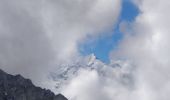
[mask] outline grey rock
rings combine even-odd
[[[32,82],[30,81],[32,80],[26,79],[20,75],[15,75],[15,76],[8,74],[1,70],[0,71],[0,100],[67,100],[67,98],[66,98],[61,94],[56,95],[52,92],[49,90],[43,89],[39,87],[34,86]]]

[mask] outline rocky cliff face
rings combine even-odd
[[[40,87],[36,87],[32,84],[31,80],[27,79],[25,79],[20,75],[15,75],[17,76],[10,75],[1,70],[0,71],[0,100],[67,100],[64,96],[60,94],[56,95],[49,90],[41,89]]]

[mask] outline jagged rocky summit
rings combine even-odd
[[[18,75],[14,76],[6,73],[0,69],[0,100],[68,100],[61,94],[55,95],[54,93],[49,90],[43,89],[39,87],[34,86],[31,81],[31,80],[23,78],[21,75]]]

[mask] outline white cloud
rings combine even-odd
[[[66,88],[64,92],[64,94],[68,96],[70,100],[101,100],[105,99],[103,95],[101,95],[100,90],[101,88],[99,79],[98,75],[96,71],[93,71],[81,70],[79,73],[78,77],[74,78],[73,79],[71,82]]]
[[[119,14],[120,8],[120,0],[106,0],[108,1],[102,0],[92,0],[94,1],[88,0],[77,0],[73,1],[67,0],[59,0],[55,1],[49,0],[43,3],[47,5],[48,6],[44,7],[43,14],[43,18],[46,30],[52,39],[54,43],[54,45],[58,45],[59,47],[55,48],[61,53],[58,55],[60,60],[63,57],[68,57],[72,54],[78,53],[77,52],[77,42],[82,42],[80,41],[88,36],[96,36],[100,34],[102,32],[110,30],[113,26]],[[63,40],[64,37],[64,42]]]
[[[18,0],[0,0],[0,68],[10,73],[14,74],[18,73],[32,79],[34,83],[38,84],[42,82],[48,71],[52,69],[52,67],[56,67],[56,64],[63,60],[74,59],[74,57],[78,56],[79,54],[77,45],[89,36],[96,37],[103,32],[111,30],[119,14],[121,7],[121,1],[119,0],[65,0]]]
[[[134,0],[141,12],[136,19],[135,22],[131,23],[131,29],[126,29],[128,30],[126,34],[125,33],[125,38],[122,42],[117,53],[118,54],[113,53],[114,56],[117,55],[132,61],[135,64],[136,68],[135,75],[136,79],[135,81],[136,89],[134,90],[135,94],[132,96],[138,96],[139,100],[162,100],[160,99],[169,100],[170,98],[169,94],[170,90],[170,84],[169,86],[170,78],[169,80],[170,74],[169,75],[170,69],[170,44],[169,46],[170,41],[169,39],[170,35],[169,32],[170,30],[169,25],[170,27],[170,23],[169,16],[170,18],[169,10],[170,2],[167,0]],[[129,100],[134,100],[137,98],[132,98]],[[132,94],[134,92],[130,91],[128,91]]]

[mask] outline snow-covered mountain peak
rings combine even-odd
[[[78,76],[80,71],[83,70],[93,71],[97,72],[100,77],[103,77],[113,79],[117,79],[119,80],[121,78],[121,79],[125,79],[130,77],[131,70],[126,70],[125,72],[125,69],[130,69],[127,63],[123,61],[113,61],[109,64],[106,64],[99,60],[99,58],[98,60],[94,54],[91,54],[78,60],[74,63],[70,64],[64,64],[58,65],[58,67],[51,73],[50,74],[51,79],[56,82],[56,87],[58,91],[62,90],[62,87],[66,85],[74,78]],[[120,77],[124,77],[126,78],[122,78]]]
[[[89,54],[91,55],[86,56],[83,60],[84,63],[88,66],[92,65],[92,63],[93,65],[96,60],[96,56],[93,54]]]
[[[90,65],[95,62],[96,58],[97,57],[93,54],[92,53],[89,57],[89,60],[88,65]]]

